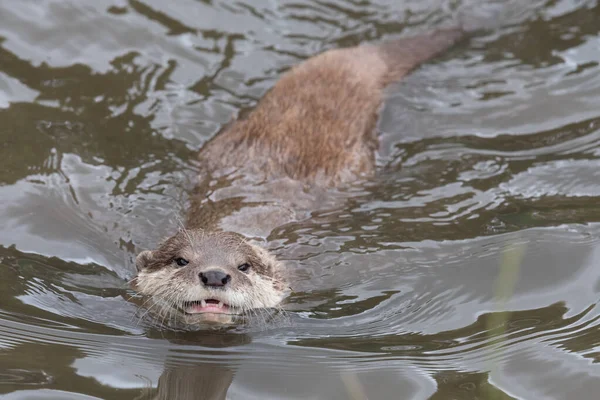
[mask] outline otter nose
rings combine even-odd
[[[220,287],[225,285],[231,280],[231,276],[220,270],[208,270],[210,271],[202,272],[198,275],[205,286]]]

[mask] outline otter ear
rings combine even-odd
[[[138,272],[144,270],[147,266],[148,263],[152,260],[153,256],[153,255],[152,251],[146,250],[147,251],[142,251],[136,258],[136,267]]]

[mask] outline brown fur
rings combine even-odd
[[[209,171],[237,167],[268,179],[285,176],[311,184],[332,185],[374,173],[374,154],[377,148],[377,140],[374,130],[385,86],[400,79],[416,66],[446,49],[466,35],[458,28],[438,31],[432,34],[388,42],[378,46],[369,45],[327,51],[293,68],[282,77],[245,120],[238,121],[219,134],[202,149],[199,156]]]
[[[374,129],[386,85],[398,80],[421,63],[441,52],[465,36],[461,29],[447,29],[428,35],[394,41],[377,46],[363,46],[327,51],[304,62],[285,74],[247,117],[232,124],[206,144],[199,154],[202,169],[188,217],[187,229],[165,241],[157,250],[143,252],[137,257],[138,276],[134,281],[135,289],[161,303],[158,308],[169,315],[179,302],[216,298],[244,312],[265,307],[273,307],[279,302],[283,287],[282,266],[265,249],[247,243],[240,235],[219,231],[223,229],[253,235],[253,228],[264,227],[260,234],[267,235],[271,229],[296,218],[298,213],[315,205],[323,205],[329,187],[374,174],[375,154],[378,144]],[[203,268],[216,266],[227,269],[233,278],[225,290],[203,289],[198,277]],[[242,262],[250,262],[253,266],[251,275],[245,275],[235,269]],[[190,265],[178,268],[174,260],[179,256],[190,260]]]

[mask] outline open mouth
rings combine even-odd
[[[204,299],[197,301],[192,301],[183,303],[183,308],[184,312],[188,314],[211,313],[230,313],[230,306],[218,300],[214,299]]]

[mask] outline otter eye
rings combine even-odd
[[[242,271],[243,272],[247,272],[250,268],[250,264],[246,263],[245,263],[238,266],[238,270]]]
[[[184,266],[188,264],[189,262],[189,261],[183,258],[178,258],[174,261],[176,262],[178,266]]]

